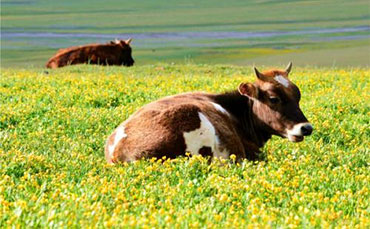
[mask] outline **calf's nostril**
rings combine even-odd
[[[304,124],[301,128],[301,131],[304,136],[307,136],[311,134],[313,130],[312,126],[309,124],[305,125]]]

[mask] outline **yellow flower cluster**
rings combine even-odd
[[[185,157],[172,160],[165,158],[145,160],[117,165],[108,165],[104,160],[103,148],[106,138],[116,126],[142,105],[161,97],[186,91],[199,91],[220,92],[234,89],[241,81],[250,81],[254,79],[251,69],[242,67],[196,65],[163,65],[127,68],[90,66],[79,66],[51,71],[47,74],[41,69],[21,70],[1,69],[0,85],[0,227],[128,227],[151,228],[163,227],[220,228],[261,228],[286,227],[291,228],[310,227],[369,228],[369,187],[370,179],[368,142],[370,138],[369,125],[370,97],[369,88],[370,70],[358,68],[328,69],[324,68],[297,68],[290,77],[302,90],[301,108],[314,126],[315,132],[302,143],[294,144],[275,136],[264,148],[266,161],[234,163],[235,157],[231,156],[230,161],[215,161],[211,163],[203,157]]]

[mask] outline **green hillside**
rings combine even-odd
[[[240,1],[236,0],[226,1],[215,1],[211,0],[197,1],[122,1],[114,0],[104,1],[90,0],[74,1],[70,0],[60,1],[36,0],[23,1],[17,0],[8,1],[1,0],[1,66],[42,67],[47,60],[59,48],[94,42],[105,42],[120,36],[125,39],[129,36],[133,37],[134,56],[139,65],[161,62],[185,62],[229,64],[243,65],[263,62],[266,57],[269,64],[275,65],[288,59],[297,59],[296,63],[300,65],[316,65],[318,56],[322,66],[368,66],[370,61],[370,27],[369,2],[366,0],[352,1],[341,0],[313,1]],[[259,33],[265,33],[259,36],[251,34],[232,34],[236,33]],[[299,32],[293,35],[289,32]],[[270,35],[277,32],[282,34]],[[225,33],[222,37],[217,34]]]

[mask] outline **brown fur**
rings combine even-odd
[[[201,125],[199,111],[207,118],[214,127],[219,140],[219,147],[222,152],[225,148],[230,154],[235,154],[238,161],[245,158],[252,160],[257,159],[260,152],[259,148],[263,146],[273,135],[285,136],[285,130],[295,124],[308,121],[299,108],[300,93],[298,89],[292,82],[286,89],[272,78],[276,75],[281,75],[287,78],[288,72],[275,70],[262,73],[254,84],[248,83],[242,83],[239,87],[239,91],[220,94],[211,94],[198,92],[181,94],[164,98],[146,105],[140,109],[127,120],[121,124],[127,136],[121,139],[115,147],[112,156],[109,152],[109,148],[114,142],[116,131],[108,137],[105,150],[107,162],[120,162],[137,160],[141,158],[162,157],[173,158],[181,155],[185,155],[186,145],[183,133],[199,129]],[[202,146],[197,153],[206,156],[213,156],[210,146]],[[278,104],[272,104],[269,100],[271,96],[278,97],[282,102]],[[212,103],[216,103],[226,110],[227,114],[216,109]]]
[[[135,63],[131,55],[131,46],[122,40],[121,41],[106,43],[108,44],[90,44],[82,46],[66,48],[67,49],[60,49],[54,56],[50,58],[46,64],[46,68],[56,68],[65,66],[69,65],[82,64],[88,64],[111,65],[120,65],[131,66]]]

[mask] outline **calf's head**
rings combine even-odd
[[[132,57],[132,50],[130,46],[132,40],[131,38],[127,40],[117,40],[117,39],[113,42],[110,43],[115,43],[115,44],[120,46],[122,50],[122,54],[121,52],[122,58],[122,64],[126,66],[132,66],[134,63],[134,61]]]
[[[253,102],[253,112],[258,120],[258,124],[264,127],[269,133],[283,137],[287,137],[291,142],[299,142],[312,133],[313,128],[304,115],[299,106],[301,96],[300,91],[296,85],[289,80],[288,76],[292,67],[292,63],[290,63],[285,70],[272,70],[261,73],[255,67],[254,69],[257,79],[255,83],[241,83],[238,89],[241,94],[250,98]]]

